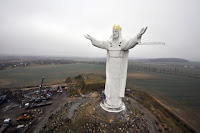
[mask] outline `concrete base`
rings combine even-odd
[[[120,106],[116,108],[111,106],[110,105],[106,103],[106,99],[104,102],[103,100],[100,104],[100,105],[105,111],[112,112],[116,112],[114,113],[120,112],[126,109],[124,102],[122,102]]]

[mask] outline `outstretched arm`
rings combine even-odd
[[[134,47],[139,43],[141,42],[142,35],[146,32],[147,28],[146,26],[145,28],[141,29],[141,31],[136,35],[138,36],[136,36],[128,41],[128,43],[121,49],[125,50],[128,50]]]
[[[95,39],[91,36],[87,34],[88,35],[84,35],[86,39],[87,39],[91,40],[92,44],[97,47],[104,49],[107,49],[107,42],[105,41],[99,41]]]

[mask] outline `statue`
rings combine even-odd
[[[105,91],[106,99],[100,103],[100,106],[105,110],[109,112],[119,112],[123,110],[125,110],[125,105],[122,100],[123,96],[124,98],[126,84],[127,74],[128,61],[128,57],[129,49],[134,48],[137,44],[141,42],[141,38],[147,29],[147,27],[143,28],[135,37],[129,40],[126,40],[122,39],[121,33],[121,29],[123,29],[118,25],[119,26],[114,25],[113,27],[113,31],[112,40],[110,41],[100,41],[87,34],[85,37],[86,38],[90,40],[94,46],[107,50],[106,71],[106,76]]]

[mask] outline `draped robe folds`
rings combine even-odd
[[[135,38],[128,40],[111,41],[99,41],[93,38],[92,41],[91,39],[93,45],[100,48],[105,49],[107,50],[106,69],[106,75],[105,92],[104,90],[106,97],[106,103],[109,107],[110,108],[117,108],[121,106],[122,102],[122,97],[124,97],[126,83],[127,75],[128,61],[128,57],[129,49],[130,49],[137,45],[141,40],[141,38],[137,38],[137,35]]]

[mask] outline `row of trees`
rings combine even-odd
[[[186,76],[191,77],[200,78],[200,75],[196,73],[192,73],[188,71],[187,72],[185,71],[180,71],[177,67],[171,68],[166,69],[168,68],[161,68],[157,67],[159,68],[154,67],[140,66],[129,66],[129,69],[139,70],[143,71],[147,71],[161,73],[169,74],[178,75]]]

